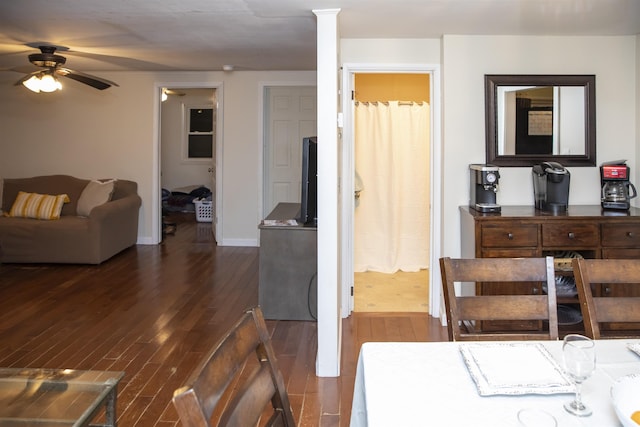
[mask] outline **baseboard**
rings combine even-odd
[[[225,239],[221,242],[217,242],[219,246],[226,246],[247,247],[257,247],[259,246],[258,241],[257,239]]]
[[[152,237],[139,236],[137,240],[136,244],[141,245],[155,245],[159,243],[157,242],[155,242]]]

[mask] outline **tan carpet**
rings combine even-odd
[[[428,282],[428,270],[425,269],[415,273],[400,272],[389,274],[373,272],[355,273],[354,282],[354,312],[428,312],[429,301]]]

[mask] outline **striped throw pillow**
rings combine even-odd
[[[59,219],[63,204],[69,202],[70,200],[67,194],[55,195],[46,195],[35,193],[29,193],[20,191],[15,200],[9,213],[10,217],[20,217],[47,220]]]

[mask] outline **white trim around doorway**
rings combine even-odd
[[[441,122],[441,77],[439,64],[391,64],[345,63],[342,67],[342,94],[341,98],[342,124],[342,169],[341,186],[343,190],[341,196],[341,227],[343,231],[341,240],[342,266],[341,282],[343,317],[347,317],[353,310],[353,299],[352,290],[354,273],[353,260],[353,217],[354,213],[353,190],[354,163],[353,154],[354,141],[352,100],[351,95],[354,88],[354,73],[423,73],[430,74],[431,136],[431,169],[430,238],[429,288],[429,313],[435,317],[441,317],[441,280],[439,272],[439,260],[441,252],[442,181],[441,170],[442,153]]]
[[[161,96],[162,88],[186,89],[191,88],[216,90],[217,109],[216,132],[216,151],[215,155],[216,169],[216,206],[221,208],[223,197],[223,161],[224,110],[223,106],[224,100],[223,83],[218,81],[206,82],[168,82],[155,82],[154,87],[155,122],[154,127],[154,136],[155,142],[153,150],[152,191],[152,220],[153,226],[150,244],[158,244],[161,240],[162,227],[161,220],[161,146]],[[216,218],[216,223],[214,228],[218,245],[225,246],[223,231],[223,210],[217,207]]]

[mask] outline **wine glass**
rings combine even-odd
[[[577,334],[569,334],[564,339],[563,348],[564,362],[566,371],[576,384],[576,392],[574,400],[565,404],[564,407],[567,411],[577,416],[588,416],[592,414],[592,410],[588,407],[584,405],[581,399],[581,386],[584,381],[591,376],[595,368],[595,345],[594,341],[587,337]]]

